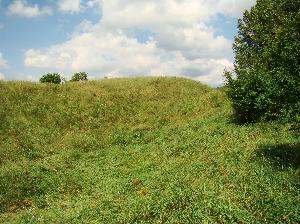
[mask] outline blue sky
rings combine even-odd
[[[179,75],[189,77],[214,86],[222,85],[223,80],[222,75],[224,68],[232,68],[233,56],[231,47],[236,30],[236,22],[244,10],[255,4],[255,0],[166,0],[162,1],[154,0],[0,0],[0,79],[11,80],[28,80],[37,81],[42,74],[49,72],[57,72],[69,79],[74,72],[85,71],[89,73],[90,78],[117,77],[125,77],[141,75]]]

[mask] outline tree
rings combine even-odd
[[[235,54],[235,63],[234,70],[225,72],[227,91],[228,96],[232,101],[234,110],[239,119],[246,122],[250,122],[262,120],[279,119],[299,123],[300,119],[300,67],[299,63],[300,57],[300,0],[257,0],[256,5],[249,11],[245,11],[242,19],[238,19],[238,34],[235,38],[233,47]]]
[[[40,78],[40,82],[43,83],[49,83],[60,84],[61,82],[61,76],[57,73],[46,73],[48,74],[44,75]]]
[[[84,72],[78,72],[80,73],[75,73],[72,77],[70,81],[86,81],[88,80],[87,77],[88,74]]]

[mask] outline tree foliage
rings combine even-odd
[[[242,19],[238,20],[238,34],[235,38],[233,47],[235,54],[235,65],[234,70],[225,72],[228,96],[232,99],[234,109],[237,115],[242,121],[251,122],[266,119],[284,119],[285,121],[300,122],[300,67],[299,63],[300,57],[300,0],[257,0],[256,5],[249,11],[245,11]]]
[[[72,77],[70,81],[86,81],[88,80],[87,75],[89,75],[85,72],[78,72],[80,73],[75,73]]]
[[[60,84],[62,80],[60,74],[56,73],[48,73],[44,75],[40,78],[40,82],[43,83],[49,83]]]

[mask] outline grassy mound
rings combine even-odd
[[[60,85],[37,84],[22,82],[0,82],[0,222],[15,223],[166,223],[296,223],[300,222],[300,205],[299,180],[300,152],[299,137],[288,131],[289,127],[276,123],[262,123],[254,125],[240,126],[231,122],[231,106],[222,89],[214,89],[190,80],[179,78],[137,78],[133,79],[117,79],[71,83]]]

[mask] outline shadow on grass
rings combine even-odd
[[[243,117],[239,115],[235,112],[234,112],[228,116],[228,122],[229,124],[233,124],[239,126],[250,126],[256,123],[258,123],[258,121],[256,120],[250,120],[246,118],[248,117]]]
[[[296,169],[300,168],[300,141],[299,143],[289,144],[269,145],[265,145],[260,147],[257,151],[257,156],[261,156],[267,159],[271,162],[271,164],[277,168],[282,169],[291,168]]]

